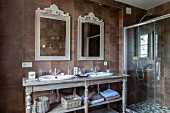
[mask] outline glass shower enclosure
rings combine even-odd
[[[170,14],[165,15],[145,22],[130,26],[124,28],[124,73],[129,75],[127,82],[127,109],[135,112],[142,113],[170,113],[170,108],[167,107],[165,103],[165,98],[160,98],[166,94],[164,82],[165,82],[165,76],[164,72],[165,64],[165,58],[170,56],[168,52],[168,55],[165,48],[166,42],[168,46],[168,42],[167,41],[169,36],[170,39]],[[169,27],[167,25],[168,23]]]

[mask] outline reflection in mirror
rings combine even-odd
[[[92,23],[82,23],[82,56],[85,57],[83,56],[88,57],[100,57],[100,25],[96,25]]]
[[[66,31],[66,23],[65,21],[52,19],[44,18],[41,17],[40,22],[41,20],[40,33],[41,33],[40,36],[40,46],[41,44],[40,52],[40,56],[65,56],[65,47]]]
[[[45,8],[44,10],[40,10],[40,8],[39,7],[36,11],[36,38],[35,42],[36,40],[35,46],[36,44],[35,51],[35,59],[38,60],[70,60],[70,17],[68,13],[67,14],[63,14],[65,13],[57,8],[59,7],[54,4],[49,7],[51,8]]]
[[[83,17],[79,16],[78,21],[78,60],[104,60],[104,24],[103,20],[99,20],[92,12],[88,15]]]

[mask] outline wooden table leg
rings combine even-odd
[[[126,78],[123,79],[122,89],[123,87],[122,92],[122,113],[125,113],[126,111]]]
[[[25,92],[26,93],[25,96],[25,101],[26,109],[26,113],[32,113],[31,102],[32,99],[31,94],[32,92],[30,87],[26,87]]]
[[[85,113],[88,113],[88,91],[89,93],[88,89],[89,83],[90,82],[86,81],[85,86],[85,92],[84,90],[85,94],[85,99],[84,97],[85,105]]]

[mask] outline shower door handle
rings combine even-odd
[[[161,69],[160,62],[156,62],[156,69],[157,81],[161,80],[160,79],[161,73]]]

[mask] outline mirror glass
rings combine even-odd
[[[40,51],[40,56],[65,56],[65,49],[66,33],[66,21],[52,19],[46,18],[42,18],[41,16],[40,22],[41,20],[40,33],[41,33],[40,36],[40,46],[41,44]]]
[[[91,23],[89,23],[85,22],[87,23],[82,23],[82,56],[85,57],[100,57],[100,25],[98,25]]]
[[[104,24],[103,20],[99,20],[92,12],[88,15],[83,17],[79,16],[78,25],[78,60],[104,60]]]
[[[65,13],[57,8],[59,7],[57,6],[54,4],[49,7],[51,8],[45,8],[44,10],[40,10],[40,8],[39,7],[36,11],[36,27],[35,48],[35,60],[70,60],[70,17],[68,13],[67,14],[63,14]]]

